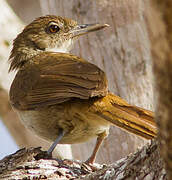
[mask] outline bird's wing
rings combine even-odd
[[[32,62],[34,63],[26,64],[24,68],[18,72],[12,84],[10,92],[10,99],[14,107],[24,110],[37,108],[61,103],[75,97],[76,98],[87,99],[90,97],[98,96],[102,96],[106,95],[107,91],[107,81],[104,72],[94,65],[76,56],[68,54],[62,53],[52,53],[48,52],[35,57]]]

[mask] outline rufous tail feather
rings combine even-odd
[[[154,120],[154,113],[151,111],[135,106],[133,106],[129,104],[121,98],[113,94],[109,93],[108,95],[98,100],[94,103],[95,107],[94,112],[95,113],[105,119],[112,123],[112,124],[117,126],[130,132],[147,139],[150,139],[156,136],[157,132],[156,124]]]

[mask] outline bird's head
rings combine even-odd
[[[76,39],[82,35],[86,34],[90,32],[98,30],[108,26],[107,24],[85,24],[79,25],[76,21],[66,18],[61,17],[59,16],[50,15],[46,16],[40,17],[36,19],[24,28],[24,29],[17,37],[14,41],[13,46],[9,60],[10,60],[11,64],[9,71],[18,69],[22,67],[24,63],[30,59],[34,56],[46,51],[57,52],[62,52],[66,53],[69,52],[72,47],[72,45]]]

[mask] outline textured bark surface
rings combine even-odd
[[[70,0],[48,1],[40,0],[43,14],[57,14],[75,19],[80,23],[91,23],[98,22],[110,24],[110,28],[100,32],[94,33],[80,39],[72,53],[76,54],[97,65],[105,71],[109,81],[109,90],[126,99],[129,103],[151,109],[153,109],[152,75],[151,66],[150,45],[145,19],[146,13],[145,15],[146,10],[149,6],[149,0],[139,1],[138,0],[128,1],[124,0],[120,1],[109,0],[99,1],[101,0],[92,1]],[[110,133],[110,134],[100,151],[97,162],[107,162],[111,163],[120,158],[125,156],[129,153],[135,151],[137,147],[143,144],[143,140],[142,140],[119,129],[120,128],[112,127]],[[72,146],[74,157],[78,159],[87,159],[93,147],[95,142],[91,142],[86,144]]]
[[[38,156],[44,156],[44,152],[43,152],[38,148],[22,149],[14,154],[6,157],[0,161],[0,179],[53,179],[89,179],[87,180],[94,179],[121,179],[119,180],[126,179],[145,179],[150,180],[157,179],[166,180],[166,174],[164,168],[164,166],[159,154],[159,150],[157,145],[157,141],[153,141],[147,145],[140,150],[133,154],[116,162],[116,163],[109,165],[94,165],[90,166],[80,162],[72,161],[67,160],[59,161],[52,159],[39,159]]]
[[[168,0],[165,1],[155,0],[153,2],[160,13],[154,12],[155,15],[152,17],[156,17],[156,21],[155,18],[152,24],[149,17],[149,22],[151,30],[150,33],[152,37],[152,49],[154,68],[156,84],[156,89],[158,92],[156,115],[157,120],[159,129],[159,136],[161,144],[161,149],[162,155],[165,160],[168,173],[170,179],[172,179],[172,55],[171,51],[172,47],[172,20],[171,22],[172,16],[172,1]]]

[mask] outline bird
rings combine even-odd
[[[108,91],[108,82],[104,71],[95,65],[80,57],[74,55],[70,53],[74,43],[78,40],[80,36],[103,29],[109,26],[108,24],[102,24],[98,23],[90,24],[80,24],[76,21],[68,18],[52,15],[46,15],[35,19],[28,25],[22,31],[13,41],[13,47],[9,59],[9,72],[16,71],[16,75],[11,85],[9,93],[9,99],[12,106],[25,126],[33,132],[44,139],[53,142],[47,152],[50,156],[57,144],[72,144],[85,142],[93,138],[97,138],[94,149],[86,163],[93,164],[95,161],[97,153],[103,141],[108,136],[110,125],[117,126],[129,132],[147,139],[151,139],[157,136],[157,128],[154,119],[154,112],[135,106],[128,103],[120,97]]]

